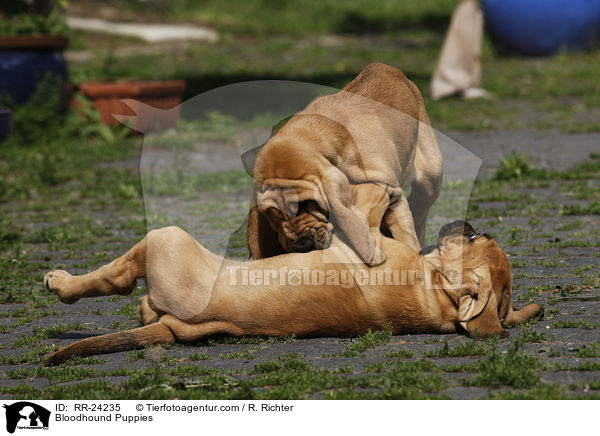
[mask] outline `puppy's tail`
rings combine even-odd
[[[159,343],[172,343],[176,340],[170,329],[164,324],[159,322],[130,330],[85,339],[74,343],[54,353],[45,360],[43,366],[52,366],[57,365],[66,361],[72,357],[78,356],[82,357],[87,356],[142,348]]]

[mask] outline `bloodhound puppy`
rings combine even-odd
[[[382,237],[381,244],[388,256],[385,266],[367,267],[352,249],[334,235],[331,246],[325,250],[335,262],[324,264],[319,252],[291,253],[260,260],[241,262],[226,260],[210,252],[179,227],[170,227],[152,231],[128,252],[109,264],[82,276],[73,276],[65,271],[51,271],[44,276],[45,286],[66,303],[75,303],[79,298],[130,294],[135,287],[137,278],[146,277],[150,294],[140,299],[137,315],[143,327],[80,340],[54,353],[45,361],[45,365],[57,365],[73,356],[84,356],[138,348],[160,343],[197,341],[213,334],[227,334],[237,336],[253,336],[257,335],[311,337],[327,336],[350,337],[364,333],[369,329],[384,329],[390,324],[393,334],[416,333],[438,333],[463,331],[474,337],[508,336],[503,327],[526,321],[541,314],[542,307],[534,303],[517,310],[512,303],[510,261],[498,245],[489,235],[476,233],[471,226],[461,220],[442,228],[437,246],[416,254],[406,248],[416,243],[415,230],[405,232],[399,240]]]
[[[288,252],[305,252],[329,247],[334,228],[339,228],[344,238],[365,264],[372,266],[384,263],[386,257],[376,243],[379,232],[396,239],[410,227],[415,228],[420,244],[424,241],[426,220],[429,209],[439,195],[442,177],[442,157],[419,90],[398,69],[376,63],[369,65],[350,83],[338,93],[317,98],[302,111],[292,117],[262,148],[256,156],[253,174],[255,184],[248,221],[248,244],[251,258],[260,259]],[[412,214],[401,222],[397,211],[408,200]],[[405,199],[402,188],[411,187],[410,198]],[[413,250],[419,251],[419,244],[414,244]]]

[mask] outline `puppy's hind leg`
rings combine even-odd
[[[414,162],[415,177],[411,185],[412,190],[408,199],[419,243],[424,246],[426,233],[426,222],[429,210],[438,197],[442,186],[443,160],[435,131],[432,127],[419,90],[412,82],[406,81],[419,104],[419,115],[417,145]]]
[[[147,295],[145,295],[140,298],[137,309],[136,316],[141,325],[147,325],[156,322],[164,313],[154,309],[150,303],[150,297]]]
[[[76,303],[80,298],[113,295],[128,295],[135,289],[138,278],[145,276],[146,270],[146,260],[147,238],[145,238],[126,253],[108,264],[96,270],[81,276],[74,276],[63,270],[56,270],[48,272],[44,278],[44,284],[49,291],[56,293],[61,301],[68,304]]]
[[[422,246],[425,242],[426,234],[426,223],[430,207],[433,205],[439,194],[439,188],[430,180],[425,181],[415,182],[411,185],[412,190],[408,200],[413,218],[415,229],[419,242]]]
[[[384,234],[388,234],[396,240],[402,242],[415,253],[419,252],[421,248],[418,241],[412,215],[409,207],[408,202],[401,189],[398,189],[397,198],[395,202],[390,206],[384,215],[381,228]]]
[[[228,334],[238,336],[243,335],[243,330],[236,326],[226,322],[216,321],[197,324],[188,324],[170,315],[162,315],[158,321],[148,325],[134,329],[105,335],[92,337],[78,341],[50,355],[44,362],[44,366],[52,366],[60,364],[75,356],[83,357],[88,356],[142,348],[161,343],[173,343],[177,340],[184,342],[195,341],[214,334]]]
[[[245,334],[243,329],[231,323],[223,321],[212,321],[193,324],[184,322],[171,315],[167,314],[160,317],[159,322],[167,326],[172,332],[177,340],[184,342],[193,342],[215,334],[223,334],[235,336],[241,336]]]
[[[421,247],[425,243],[426,229],[426,223],[429,210],[439,196],[441,190],[443,169],[442,157],[434,130],[429,126],[428,122],[420,122],[417,147],[414,164],[415,168],[415,177],[411,185],[411,192],[408,201],[413,218],[416,233]]]

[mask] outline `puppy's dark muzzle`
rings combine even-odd
[[[306,252],[314,250],[316,246],[315,240],[311,238],[307,238],[297,242],[294,245],[295,251],[300,252]]]

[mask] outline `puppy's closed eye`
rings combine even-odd
[[[322,221],[328,221],[329,212],[320,208],[316,201],[312,200],[307,200],[299,203],[298,208],[298,214],[302,211],[309,213],[319,220]]]

